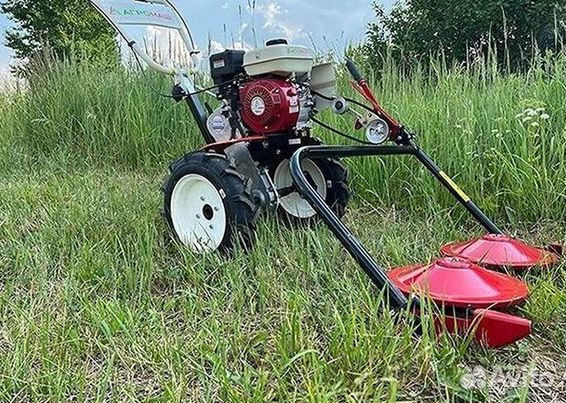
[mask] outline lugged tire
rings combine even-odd
[[[347,207],[351,197],[351,190],[349,186],[349,182],[348,171],[339,160],[330,158],[318,160],[316,162],[327,180],[327,183],[331,186],[327,186],[327,194],[326,201],[336,215],[341,218],[345,215]]]
[[[255,224],[261,208],[254,200],[251,180],[238,173],[225,156],[201,151],[188,154],[170,165],[170,175],[163,188],[164,196],[164,215],[167,222],[176,239],[186,246],[199,253],[218,250],[222,253],[229,253],[238,246],[250,251],[254,242],[254,236]],[[199,178],[205,178],[217,190],[222,202],[222,206],[214,206],[220,210],[223,206],[225,214],[225,220],[221,217],[211,218],[216,222],[225,222],[225,229],[223,236],[218,234],[214,247],[201,248],[201,243],[188,243],[183,235],[178,233],[176,226],[186,228],[180,224],[180,220],[193,220],[193,218],[188,219],[181,215],[178,199],[184,194],[188,195],[188,202],[199,196],[192,193],[182,193],[182,188],[187,181],[196,181],[201,186],[205,181]],[[191,202],[189,207],[198,214],[199,206]],[[203,208],[204,213],[209,212],[206,204]],[[206,224],[206,217],[198,218]],[[177,206],[172,206],[173,197]],[[203,228],[199,220],[196,225]],[[211,198],[218,202],[213,193]],[[213,191],[208,187],[209,194]],[[190,233],[195,234],[194,231],[189,230]]]

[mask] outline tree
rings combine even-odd
[[[92,62],[114,63],[118,61],[118,53],[114,33],[105,21],[88,4],[87,0],[8,0],[0,4],[2,12],[6,13],[17,26],[6,33],[6,45],[14,50],[16,58],[23,62],[23,68],[16,69],[18,73],[25,74],[27,69],[34,58],[45,50],[50,50],[57,58],[64,58],[73,55],[79,55]]]
[[[384,13],[380,6],[374,5],[376,12],[376,22],[370,25],[368,46],[371,51],[378,52],[390,43],[395,57],[406,60],[417,60],[440,51],[450,60],[465,61],[475,54],[484,54],[488,47],[495,50],[501,62],[509,61],[513,66],[521,65],[533,51],[559,50],[563,47],[560,38],[565,32],[566,1],[561,0],[406,0],[402,3],[397,3],[389,14]]]

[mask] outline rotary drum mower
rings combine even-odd
[[[213,86],[205,90],[196,88],[190,70],[163,66],[152,58],[126,32],[126,26],[156,26],[177,31],[194,63],[199,63],[198,52],[185,20],[169,0],[140,1],[136,0],[89,0],[126,41],[133,52],[151,68],[174,77],[173,99],[187,103],[205,142],[200,150],[187,154],[171,165],[169,177],[164,187],[164,210],[166,219],[178,241],[195,252],[230,251],[237,246],[252,247],[254,225],[264,211],[276,212],[291,222],[310,222],[317,214],[379,289],[384,290],[391,307],[418,315],[422,309],[422,295],[431,298],[442,313],[433,318],[438,330],[454,333],[472,332],[476,340],[490,347],[500,347],[517,341],[530,333],[532,324],[527,320],[496,310],[523,302],[528,296],[528,287],[517,279],[479,266],[522,268],[554,264],[558,256],[541,249],[532,247],[506,236],[433,161],[415,142],[415,137],[383,109],[354,64],[349,60],[346,65],[354,80],[352,84],[368,104],[337,96],[333,64],[314,65],[313,56],[306,47],[290,45],[283,39],[270,40],[264,47],[249,51],[229,50],[210,56],[209,60]],[[385,272],[341,220],[350,196],[346,170],[339,159],[366,156],[402,156],[414,156],[454,196],[489,233],[485,238],[465,243],[450,244],[442,249],[444,257],[429,265],[405,267]],[[319,121],[316,115],[325,109],[354,116],[356,129],[365,131],[367,140],[361,140]],[[359,146],[327,146],[311,135],[314,124],[363,144]],[[220,104],[215,110],[203,106],[197,95],[211,91]]]

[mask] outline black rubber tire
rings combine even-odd
[[[186,155],[170,165],[170,175],[163,188],[164,196],[164,215],[171,231],[177,240],[182,243],[175,229],[171,215],[171,202],[174,189],[178,182],[184,177],[190,174],[198,174],[209,180],[221,193],[226,214],[226,230],[220,245],[217,250],[222,253],[227,254],[231,253],[236,247],[240,247],[247,251],[252,249],[255,239],[254,232],[257,219],[261,210],[260,203],[254,201],[254,193],[251,180],[246,178],[235,169],[224,155],[209,153],[198,151]]]
[[[327,189],[326,202],[340,219],[346,214],[346,210],[351,196],[351,191],[349,185],[349,178],[348,171],[337,159],[329,158],[317,159],[313,161],[319,168],[324,176]],[[278,214],[284,222],[293,225],[300,225],[298,226],[310,225],[318,221],[318,215],[308,218],[299,218],[289,213],[279,206]],[[275,167],[272,172],[277,168]]]
[[[340,219],[346,214],[346,210],[351,197],[351,190],[349,186],[349,178],[348,171],[338,159],[328,158],[314,161],[323,173],[327,181],[327,193],[326,202]]]

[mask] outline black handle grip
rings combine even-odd
[[[352,76],[355,81],[358,82],[362,81],[364,78],[353,61],[351,59],[347,59],[346,63],[346,67],[349,72]]]

